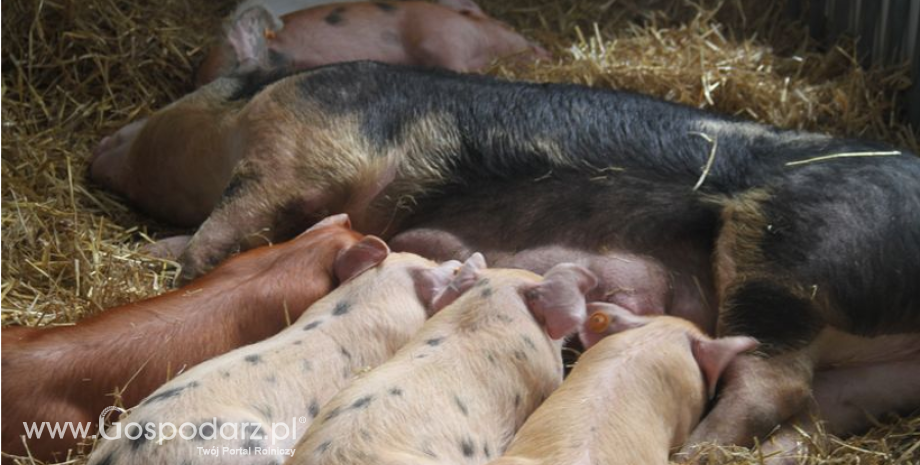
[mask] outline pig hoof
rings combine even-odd
[[[181,236],[175,236],[160,240],[154,243],[145,245],[140,248],[140,252],[155,258],[165,260],[176,261],[186,247],[191,237],[190,235],[183,235]]]
[[[93,151],[91,162],[93,162],[100,157],[114,151],[118,151],[121,155],[126,154],[131,144],[146,124],[147,118],[142,118],[123,127],[111,135],[103,138]]]

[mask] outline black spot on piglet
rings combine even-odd
[[[390,3],[384,2],[373,2],[374,5],[382,11],[387,13],[391,13],[395,11],[397,8],[397,6]]]
[[[473,441],[469,438],[464,438],[460,443],[461,451],[465,457],[469,458],[473,457],[474,453],[474,448]]]
[[[335,316],[341,316],[347,314],[351,309],[351,304],[343,301],[336,304],[333,310],[332,314]]]
[[[366,408],[370,404],[373,399],[373,396],[369,395],[356,400],[351,406],[352,409],[357,409]]]
[[[303,329],[305,331],[309,331],[316,328],[322,324],[322,320],[318,320],[310,323],[304,326]]]
[[[346,11],[346,7],[335,7],[324,19],[325,22],[330,25],[337,25],[341,23],[344,19],[342,14]]]

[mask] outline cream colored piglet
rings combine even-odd
[[[613,304],[591,303],[589,309],[592,313],[583,336],[592,347],[584,353],[565,382],[524,424],[503,456],[489,465],[644,465],[667,464],[671,450],[682,445],[693,427],[697,424],[723,370],[736,355],[756,347],[757,341],[747,337],[732,337],[712,340],[688,321],[668,316],[649,317],[637,316]],[[607,337],[603,335],[624,332]]]
[[[360,270],[371,267],[314,304],[291,326],[274,337],[242,348],[197,366],[163,386],[148,397],[124,419],[109,429],[107,435],[119,438],[100,442],[90,459],[91,465],[138,464],[251,464],[282,463],[323,406],[337,392],[352,382],[356,374],[386,361],[420,329],[430,314],[452,301],[463,288],[472,285],[465,272],[454,276],[461,263],[453,261],[440,265],[412,254],[388,252],[387,245],[370,235],[361,245],[347,250],[336,265]]]
[[[597,279],[584,268],[574,265],[558,265],[547,272],[545,278],[527,271],[494,269],[481,271],[479,281],[451,305],[432,318],[414,338],[387,363],[362,376],[326,405],[299,445],[290,465],[379,465],[480,464],[498,456],[530,413],[562,382],[561,338],[577,329],[586,316],[584,294],[594,287]]]

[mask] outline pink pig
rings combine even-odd
[[[254,71],[299,70],[345,61],[372,60],[398,64],[438,67],[464,72],[480,70],[496,58],[522,53],[544,58],[550,57],[547,51],[523,37],[504,23],[487,16],[471,1],[448,0],[439,4],[420,1],[392,2],[387,1],[344,3],[317,6],[287,13],[279,17],[270,9],[258,5],[238,13],[227,30],[225,40],[209,52],[196,76],[196,85],[201,86],[230,73],[246,73]]]
[[[528,271],[496,269],[480,271],[478,282],[451,305],[432,318],[413,339],[388,362],[363,376],[326,405],[299,445],[290,465],[318,465],[477,464],[498,456],[530,413],[562,382],[561,338],[578,328],[585,316],[585,295],[596,283],[596,277],[580,266],[564,264],[554,267],[542,278]]]
[[[451,302],[472,285],[470,270],[456,273],[461,263],[452,261],[440,265],[413,254],[399,253],[388,254],[384,242],[372,238],[361,256],[354,257],[358,267],[372,266],[313,305],[291,326],[275,336],[202,363],[162,386],[137,406],[117,426],[122,429],[120,438],[100,442],[90,459],[89,464],[213,464],[216,456],[200,453],[201,447],[217,451],[246,449],[246,453],[220,453],[220,464],[264,464],[268,458],[280,463],[328,400],[354,380],[357,374],[385,362],[416,333],[430,315]],[[143,436],[135,439],[136,433],[134,423],[146,430]],[[108,435],[118,435],[113,426]]]
[[[572,465],[590,463],[610,465],[667,464],[670,451],[683,443],[699,420],[722,372],[735,356],[756,346],[756,341],[747,337],[732,337],[712,340],[687,320],[666,316],[639,316],[613,304],[595,303],[589,305],[589,311],[594,311],[588,321],[590,340],[597,343],[583,354],[572,372],[562,385],[524,424],[503,456],[489,465]],[[597,339],[605,335],[619,332],[613,336]]]

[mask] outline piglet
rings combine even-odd
[[[2,451],[21,456],[27,453],[21,436],[25,434],[24,422],[78,423],[94,433],[96,419],[104,408],[114,403],[113,391],[117,391],[124,405],[134,405],[175,374],[212,357],[271,336],[286,327],[288,318],[296,319],[311,304],[328,293],[336,284],[381,261],[386,255],[377,238],[363,236],[351,230],[347,215],[338,215],[322,221],[293,241],[244,253],[187,286],[164,295],[114,308],[73,325],[42,329],[9,327],[2,330],[2,424]],[[68,432],[64,437],[50,438],[48,433],[27,440],[31,456],[49,460],[57,452],[61,458],[83,438]]]
[[[524,424],[503,456],[490,465],[558,465],[594,463],[608,465],[667,464],[670,451],[683,443],[699,420],[724,368],[740,353],[755,348],[756,341],[748,337],[732,337],[712,340],[688,321],[670,316],[638,316],[614,304],[591,303],[587,329],[581,332],[587,346],[594,345],[583,354],[565,382]]]
[[[268,72],[281,69],[300,70],[344,61],[371,60],[397,64],[444,68],[464,72],[480,70],[497,58],[517,54],[546,58],[550,55],[541,47],[529,41],[502,22],[485,15],[474,2],[451,0],[438,4],[421,1],[390,2],[384,1],[321,5],[292,12],[279,16],[272,8],[256,5],[235,15],[222,42],[212,48],[196,75],[196,85],[201,86],[221,76],[233,73]]]
[[[244,347],[202,364],[161,387],[130,412],[128,419],[111,427],[109,437],[121,432],[120,438],[101,442],[91,457],[89,464],[210,464],[219,456],[220,463],[248,464],[281,463],[327,401],[363,370],[372,368],[387,360],[417,332],[430,314],[447,304],[473,283],[463,284],[465,274],[453,275],[461,263],[452,261],[439,265],[414,254],[390,254],[379,266],[363,273],[314,304],[289,328],[268,340]],[[132,440],[128,434],[139,436],[134,423],[153,429],[149,435]],[[377,241],[367,243],[386,255],[386,245]],[[183,440],[181,433],[195,440]]]
[[[430,320],[414,338],[387,363],[361,377],[327,403],[297,448],[291,464],[380,465],[415,464],[482,464],[501,453],[527,416],[562,382],[561,338],[578,328],[585,316],[585,295],[596,283],[596,278],[582,267],[564,264],[552,268],[544,277],[522,270],[483,270],[472,288]]]

